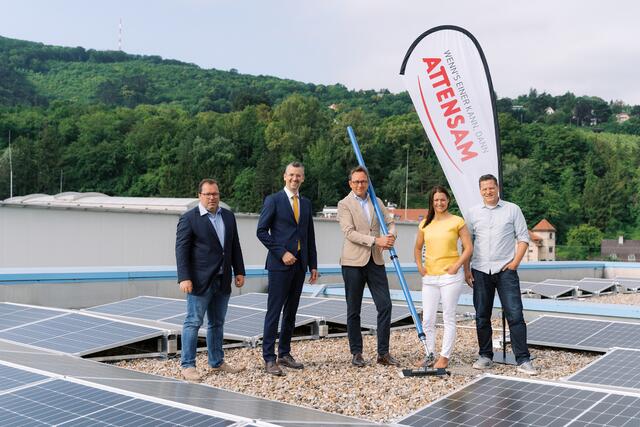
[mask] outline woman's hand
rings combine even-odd
[[[453,275],[457,274],[459,270],[460,266],[455,266],[457,265],[453,264],[449,266],[448,266],[446,270],[448,274]]]

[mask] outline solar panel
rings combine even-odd
[[[0,364],[0,392],[1,392],[28,384],[46,380],[48,377],[23,370]]]
[[[577,286],[577,280],[556,279],[547,279],[542,282],[542,283],[546,283],[551,284],[569,286]]]
[[[574,298],[577,294],[577,287],[575,286],[559,285],[547,283],[526,282],[521,282],[521,288],[524,283],[529,293],[537,295],[544,298],[556,299],[569,298]]]
[[[330,322],[342,324],[346,324],[346,320],[347,306],[345,300],[339,299],[324,299],[315,304],[309,305],[299,308],[298,313],[303,315],[323,318],[326,322]],[[363,302],[363,307],[367,304],[372,304],[370,303]]]
[[[65,314],[67,312],[17,304],[5,303],[0,303],[0,331],[6,330],[14,327],[28,324],[40,320]]]
[[[380,425],[375,423],[344,416],[251,396],[200,384],[196,384],[165,377],[132,371],[112,365],[58,353],[42,352],[33,352],[30,348],[0,340],[0,360],[5,360],[14,366],[32,370],[38,370],[45,376],[63,376],[73,382],[103,389],[108,388],[115,393],[132,395],[145,400],[153,400],[159,403],[165,402],[173,408],[177,405],[190,405],[194,411],[216,415],[215,410],[222,419],[231,416],[242,419],[238,424],[240,426],[253,420],[260,420],[260,425],[268,427],[267,421],[278,425],[305,426],[339,426]],[[8,418],[17,426],[22,427],[29,424],[16,416]],[[135,423],[136,427],[146,426],[167,425],[157,421]],[[96,421],[75,422],[86,425],[103,425]],[[0,420],[0,425],[4,426],[8,424]]]
[[[254,340],[262,337],[266,310],[254,308],[229,305],[225,319],[224,330],[224,335],[225,339],[234,340]],[[318,320],[313,317],[297,315],[295,325],[296,327],[315,322]],[[178,325],[182,325],[186,314],[182,314],[163,321]],[[203,326],[199,332],[199,336],[206,336],[206,315]]]
[[[250,293],[231,297],[229,301],[229,305],[234,305],[248,307],[262,308],[266,308],[267,304],[267,299],[268,295],[265,293]]]
[[[528,344],[604,352],[613,347],[640,348],[640,323],[597,320],[581,318],[560,317],[552,316],[542,316],[528,323],[527,328],[527,340]]]
[[[591,294],[597,295],[614,293],[616,291],[616,287],[615,283],[611,282],[588,280],[584,279],[576,283],[578,287],[582,292],[584,296],[584,292]]]
[[[231,297],[229,303],[231,305],[264,309],[267,309],[267,304],[268,294],[264,293],[250,293]],[[315,304],[326,299],[327,298],[300,296],[299,307],[300,308]]]
[[[79,313],[68,313],[60,316],[24,325],[0,332],[0,338],[15,342],[80,356],[95,353],[99,351],[149,339],[165,335],[164,331],[159,329],[144,327],[123,322],[101,318]]]
[[[186,311],[186,304],[184,300],[144,296],[134,298],[89,308],[85,310],[105,314],[109,314],[158,321],[175,316]]]
[[[361,323],[362,327],[373,329],[377,329],[377,310],[374,304],[362,305],[361,316]],[[406,305],[392,305],[391,323],[392,324],[411,317],[411,313]],[[422,309],[418,309],[418,313],[420,313]]]
[[[562,385],[548,382],[501,377],[487,375],[463,388],[434,402],[398,422],[402,424],[414,426],[474,426],[478,425],[497,426],[531,425],[540,426],[571,426],[605,425],[626,426],[636,425],[640,411],[640,397],[600,391],[573,385]]]
[[[217,426],[232,425],[235,421],[150,401],[64,380],[54,379],[47,382],[29,386],[13,392],[0,395],[0,424],[4,426],[15,425],[63,425],[67,426],[86,425],[139,426],[143,425],[166,426]]]
[[[615,348],[574,374],[568,378],[569,381],[597,385],[610,386],[640,390],[640,350]]]
[[[637,292],[640,288],[640,279],[622,278],[615,278],[616,282],[622,287],[625,292]]]

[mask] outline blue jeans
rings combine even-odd
[[[487,274],[472,268],[473,279],[473,300],[476,313],[476,328],[479,347],[479,355],[493,359],[491,316],[496,289],[497,290],[509,328],[512,347],[517,363],[521,364],[530,360],[530,354],[528,350],[526,324],[524,320],[519,278],[517,271],[508,269],[499,273]]]
[[[223,341],[223,327],[228,305],[230,294],[220,293],[220,280],[219,278],[201,295],[187,294],[187,314],[183,326],[181,340],[181,368],[195,367],[195,361],[198,338],[198,332],[203,322],[205,311],[207,314],[208,325],[206,339],[208,354],[208,364],[212,367],[218,367],[224,362]]]

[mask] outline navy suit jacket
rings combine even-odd
[[[299,240],[301,247],[297,263],[302,263],[303,270],[317,269],[317,257],[314,228],[312,217],[312,206],[310,200],[304,197],[300,197],[299,202],[300,211],[299,222],[296,223],[292,207],[284,189],[266,197],[263,206],[257,226],[257,237],[268,250],[265,268],[270,271],[285,271],[291,268],[283,263],[282,258],[286,250],[296,256],[297,250]]]
[[[210,286],[222,267],[221,289],[223,293],[231,293],[232,268],[234,275],[245,275],[244,266],[235,217],[231,211],[222,208],[220,213],[225,227],[224,248],[222,247],[215,230],[207,215],[201,216],[197,206],[182,215],[179,220],[177,227],[175,252],[177,265],[178,281],[191,280],[193,284],[193,295],[200,295]]]

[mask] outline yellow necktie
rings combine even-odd
[[[297,224],[299,221],[299,208],[298,199],[297,195],[293,195],[293,207],[294,217]],[[300,251],[301,247],[299,239],[298,242],[298,251]]]
[[[299,208],[298,199],[297,195],[293,195],[293,209],[295,221],[298,223],[299,221]]]

